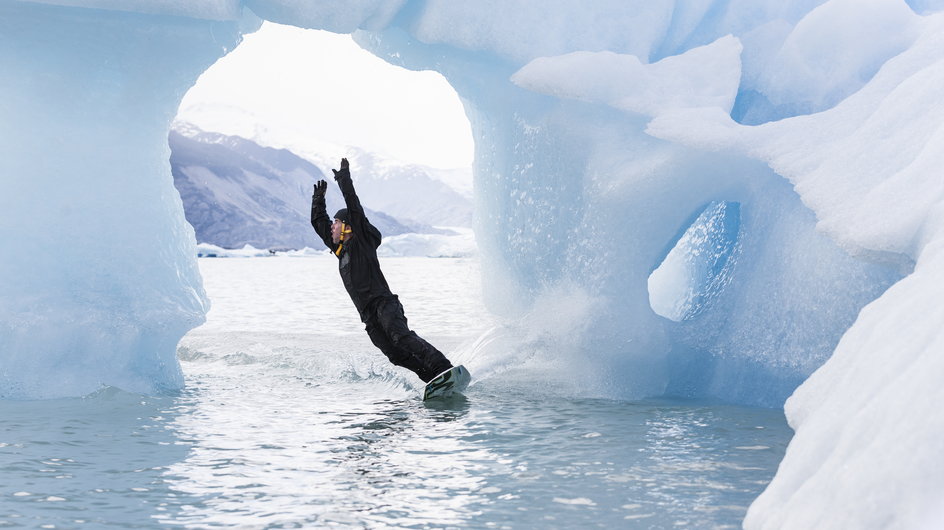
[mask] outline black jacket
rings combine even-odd
[[[344,197],[349,217],[349,221],[354,237],[344,241],[339,256],[337,251],[339,246],[332,241],[331,232],[332,219],[327,214],[324,197],[313,196],[311,218],[312,227],[325,244],[339,259],[339,271],[344,285],[360,315],[362,322],[367,322],[372,302],[378,298],[392,295],[381,269],[376,250],[380,245],[382,237],[380,231],[369,222],[355,192],[349,169],[341,169],[337,174],[336,179]]]

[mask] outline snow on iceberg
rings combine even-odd
[[[883,253],[890,259],[898,255],[914,260],[936,232],[934,211],[944,198],[944,181],[929,176],[940,172],[944,109],[939,103],[939,87],[944,86],[944,67],[940,51],[944,46],[941,16],[924,19],[920,36],[912,47],[886,62],[866,86],[831,109],[816,114],[801,116],[751,127],[740,126],[724,114],[709,110],[677,110],[658,117],[648,125],[649,134],[672,141],[700,147],[737,151],[765,162],[791,181],[805,203],[818,215],[818,227],[854,253]]]
[[[259,249],[247,244],[240,248],[230,249],[207,243],[199,243],[197,246],[197,257],[220,258],[239,258],[268,257],[277,254],[267,249]],[[303,255],[307,254],[313,250],[306,247],[299,251],[293,251]],[[323,254],[327,251],[323,249],[316,253]]]
[[[806,112],[815,112],[831,107],[860,88],[877,70],[887,60],[908,48],[914,40],[918,27],[918,16],[903,2],[895,0],[833,0],[814,9],[794,27],[760,77],[757,86],[774,104],[784,104],[796,106]]]
[[[454,234],[422,234],[414,233],[385,237],[377,252],[380,257],[430,257],[435,258],[446,257],[453,258],[470,257],[476,255],[476,246],[473,231],[459,227],[454,227],[450,229]]]
[[[645,64],[636,56],[609,52],[574,52],[560,56],[536,58],[511,76],[511,80],[521,87],[559,97],[566,97],[607,104],[619,109],[654,116],[667,109],[694,107],[718,107],[729,113],[733,105],[741,77],[739,56],[742,49],[739,40],[730,35],[721,38],[711,44],[690,50],[681,55],[668,57],[652,64]]]

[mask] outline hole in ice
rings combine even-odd
[[[659,266],[649,275],[648,284],[650,304],[654,312],[663,317],[678,322],[692,319],[707,309],[729,282],[739,249],[740,219],[740,204],[736,202],[714,201],[707,205],[676,243]]]
[[[260,142],[267,146],[299,150],[294,154],[313,155],[308,151],[337,150],[324,154],[334,165],[346,149],[353,147],[387,158],[434,168],[465,168],[471,164],[473,150],[471,128],[457,93],[442,75],[433,71],[413,71],[390,64],[357,45],[351,36],[266,22],[258,31],[246,35],[238,47],[209,68],[183,98],[176,120],[204,130],[238,136]]]
[[[256,33],[247,34],[240,45],[207,69],[182,99],[169,138],[171,170],[183,204],[186,219],[193,227],[200,257],[265,256],[288,250],[325,249],[309,223],[312,187],[320,178],[329,181],[327,204],[330,216],[344,201],[331,176],[343,156],[349,159],[360,198],[372,222],[387,238],[382,251],[387,255],[466,255],[475,252],[471,231],[474,206],[472,198],[472,130],[459,96],[443,75],[432,71],[415,71],[395,66],[359,46],[351,36],[265,22]]]

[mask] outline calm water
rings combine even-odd
[[[0,527],[71,528],[186,526],[192,527],[519,528],[605,527],[638,528],[737,528],[749,504],[773,476],[791,434],[780,411],[673,401],[626,402],[568,397],[565,392],[524,390],[495,371],[475,381],[464,398],[426,405],[418,399],[419,380],[389,365],[370,344],[337,278],[333,258],[202,259],[201,268],[214,305],[207,324],[186,336],[179,350],[188,385],[178,396],[143,397],[108,388],[87,398],[38,402],[0,402]],[[385,259],[388,280],[401,297],[414,329],[448,353],[461,350],[493,324],[476,300],[478,275],[474,260]]]

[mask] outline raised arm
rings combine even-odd
[[[348,212],[349,220],[352,228],[356,236],[371,240],[376,247],[380,244],[381,236],[380,232],[367,220],[364,210],[355,191],[349,169],[349,164],[347,158],[341,158],[341,170],[333,170],[335,178],[343,195]]]
[[[336,247],[332,240],[331,231],[331,226],[332,222],[327,213],[325,195],[327,188],[327,182],[321,179],[314,187],[312,199],[311,218],[311,223],[316,233],[322,240],[328,248],[334,251]]]

